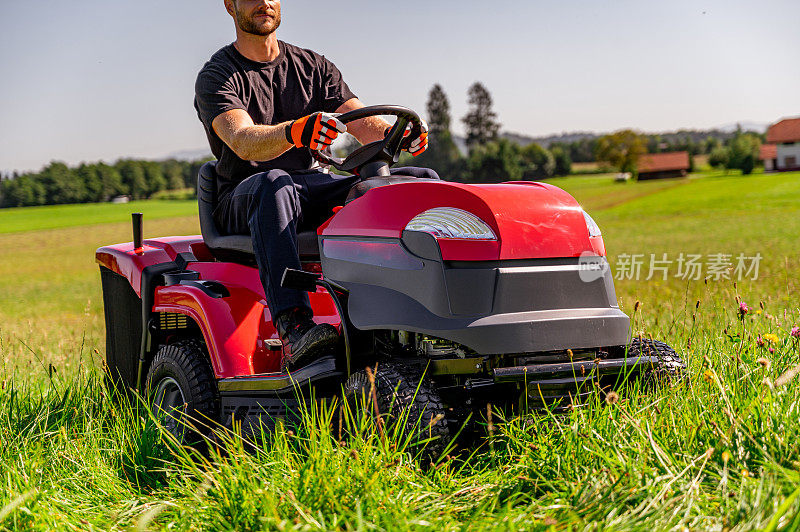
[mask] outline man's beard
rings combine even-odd
[[[268,36],[277,30],[281,22],[281,16],[280,7],[272,10],[273,18],[271,21],[258,22],[254,17],[259,14],[265,14],[262,12],[256,12],[253,16],[249,16],[235,8],[236,20],[240,30],[246,33],[261,36]]]

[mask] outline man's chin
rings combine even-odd
[[[249,20],[246,24],[240,25],[240,29],[246,33],[259,36],[267,36],[273,33],[278,29],[280,22],[270,17],[257,17],[254,21],[254,19]]]

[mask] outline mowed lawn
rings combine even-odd
[[[199,460],[170,445],[148,419],[109,403],[90,371],[104,356],[102,301],[94,250],[101,245],[131,240],[129,212],[145,212],[145,236],[199,233],[194,203],[157,201],[125,205],[92,205],[0,210],[0,382],[0,528],[121,529],[125,527],[195,529],[556,529],[796,529],[800,524],[800,413],[800,382],[785,372],[800,362],[792,327],[800,325],[800,173],[739,175],[705,172],[686,179],[616,184],[609,175],[567,177],[548,181],[572,193],[602,228],[622,308],[632,316],[634,332],[669,342],[682,352],[689,366],[690,382],[650,394],[621,390],[619,403],[607,405],[602,401],[561,418],[537,414],[531,423],[499,424],[493,441],[480,447],[474,456],[442,461],[436,468],[421,468],[396,440],[387,442],[372,434],[340,446],[326,436],[319,421],[296,434],[280,431],[256,453],[230,448],[228,456]],[[698,280],[681,275],[690,256],[701,269]],[[749,267],[757,256],[758,271],[736,271],[740,255]],[[640,263],[639,278],[626,264]],[[742,300],[750,309],[743,317],[738,311]]]

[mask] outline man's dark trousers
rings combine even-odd
[[[240,183],[229,193],[221,198],[214,214],[218,226],[228,234],[251,234],[253,241],[253,248],[271,315],[276,318],[283,311],[297,307],[310,309],[308,296],[306,292],[281,287],[280,282],[285,268],[301,269],[298,253],[297,232],[314,230],[332,215],[332,207],[343,205],[349,191],[360,178],[356,176],[342,176],[313,171],[290,174],[282,170],[272,170],[251,176]],[[392,169],[390,173],[418,178],[440,179],[435,171],[423,168],[407,167]]]

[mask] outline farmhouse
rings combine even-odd
[[[639,158],[638,165],[638,179],[641,180],[667,178],[681,177],[686,176],[690,167],[689,154],[685,151],[673,152],[650,154],[643,155]]]
[[[800,118],[791,118],[789,119],[784,119],[770,126],[767,132],[766,143],[772,145],[776,145],[776,152],[775,169],[781,171],[796,170],[800,170]]]
[[[777,146],[774,144],[762,144],[760,148],[759,156],[759,160],[763,161],[765,171],[769,172],[775,170],[777,166]]]

